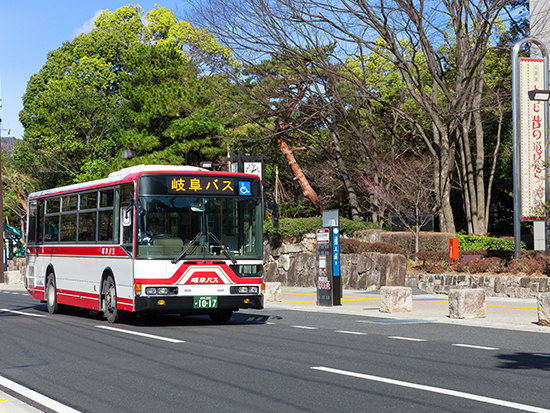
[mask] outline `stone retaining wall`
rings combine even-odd
[[[550,292],[550,282],[548,277],[495,276],[487,275],[453,274],[425,274],[415,275],[407,274],[405,286],[416,287],[429,294],[437,293],[448,294],[451,289],[462,288],[483,288],[486,296],[491,297],[535,298],[539,292]]]
[[[279,282],[284,286],[316,287],[316,261],[314,235],[310,234],[299,240],[290,240],[294,242],[283,242],[276,240],[271,240],[264,245],[264,281],[269,282]],[[353,289],[372,290],[377,289],[381,286],[405,286],[406,259],[403,255],[397,254],[362,253],[360,254],[340,254],[341,267],[342,287],[346,289]]]

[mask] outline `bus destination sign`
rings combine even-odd
[[[214,177],[202,176],[196,177],[180,176],[182,175],[170,177],[169,180],[168,193],[191,194],[234,194],[234,179],[223,177]]]

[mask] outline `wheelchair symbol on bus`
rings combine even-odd
[[[244,181],[239,181],[239,195],[244,196],[250,196],[251,194],[251,187],[250,182]]]

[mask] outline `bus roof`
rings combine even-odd
[[[59,194],[82,190],[97,188],[119,183],[130,182],[142,173],[151,172],[163,173],[200,172],[205,172],[215,174],[227,174],[230,172],[213,171],[199,167],[189,166],[161,165],[139,165],[122,169],[111,173],[107,178],[91,181],[50,189],[29,194],[29,198],[37,198],[49,195]]]

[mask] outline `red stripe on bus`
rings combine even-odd
[[[128,256],[120,246],[116,245],[109,246],[103,245],[73,245],[69,246],[57,245],[50,245],[52,246],[44,245],[46,246],[34,247],[29,247],[28,250],[29,255],[49,255],[54,256],[58,255],[69,256],[88,256],[111,257],[121,257],[128,258]]]
[[[73,306],[86,308],[97,311],[100,309],[99,302],[99,294],[68,290],[57,289],[57,299],[59,304],[65,304]],[[121,297],[117,297],[117,308],[122,310],[133,311],[134,307],[134,301],[135,300]]]
[[[233,283],[238,284],[259,284],[263,281],[260,277],[250,278],[243,278],[236,276],[227,264],[223,263],[215,263],[212,261],[206,261],[199,264],[191,264],[183,263],[170,278],[160,278],[156,279],[148,278],[137,278],[133,281],[137,284],[175,284],[190,267],[194,267],[195,269],[193,277],[203,277],[208,278],[212,273],[212,266],[217,266],[228,276]],[[202,272],[200,268],[204,266],[204,270]],[[206,282],[205,282],[199,284],[211,284]]]

